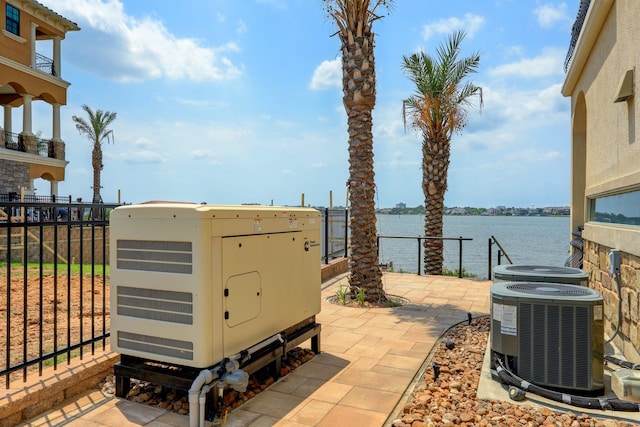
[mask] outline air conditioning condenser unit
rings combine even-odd
[[[515,374],[525,380],[542,387],[584,395],[601,395],[604,391],[604,343],[603,298],[597,291],[585,287],[567,284],[539,282],[497,282],[491,286],[491,326],[490,339],[492,362],[499,356]]]
[[[495,266],[493,270],[494,281],[548,282],[570,284],[584,286],[588,286],[589,274],[583,270],[577,268],[557,266],[505,264],[504,264]]]

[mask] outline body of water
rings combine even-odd
[[[463,242],[462,259],[463,268],[468,272],[476,275],[481,278],[487,278],[489,267],[488,250],[490,236],[495,237],[515,264],[562,266],[569,256],[571,234],[569,217],[481,216],[445,216],[443,237],[470,238],[474,240]],[[418,239],[390,239],[382,238],[380,245],[380,263],[393,262],[395,271],[418,272]],[[424,235],[424,217],[420,215],[378,215],[377,231],[379,235],[416,237]],[[450,270],[457,270],[459,263],[459,241],[444,241],[444,255],[445,267]],[[492,248],[492,267],[498,264],[498,247],[494,244]],[[503,256],[501,264],[508,264]]]

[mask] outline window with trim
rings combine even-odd
[[[628,192],[600,197],[595,198],[590,200],[590,220],[592,221],[613,224],[620,224],[636,226],[640,226],[640,189]]]
[[[20,35],[20,14],[19,9],[9,4],[6,4],[6,31],[14,34],[18,36]]]

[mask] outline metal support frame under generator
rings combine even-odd
[[[169,364],[122,354],[121,361],[114,365],[114,370],[116,381],[116,396],[125,399],[130,390],[130,379],[135,379],[150,382],[154,384],[185,391],[189,390],[193,382],[203,369],[185,366]],[[277,342],[252,354],[250,359],[240,368],[248,373],[252,374],[267,366],[275,381],[280,377],[281,365],[282,360],[288,352],[307,340],[311,340],[311,349],[316,355],[320,353],[321,343],[321,324],[315,322],[315,315],[281,332],[284,343]],[[212,421],[215,414],[219,408],[217,390],[213,387],[207,395],[205,416],[208,421]]]

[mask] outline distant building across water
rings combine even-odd
[[[570,215],[570,207],[566,206],[554,207],[555,206],[545,207],[511,207],[500,206],[489,208],[463,207],[445,207],[444,215],[471,215],[494,216],[553,216]],[[399,203],[393,208],[388,208],[378,209],[376,213],[383,214],[390,214],[394,215],[403,214],[425,214],[424,206],[418,206],[413,208],[407,207],[405,203]]]

